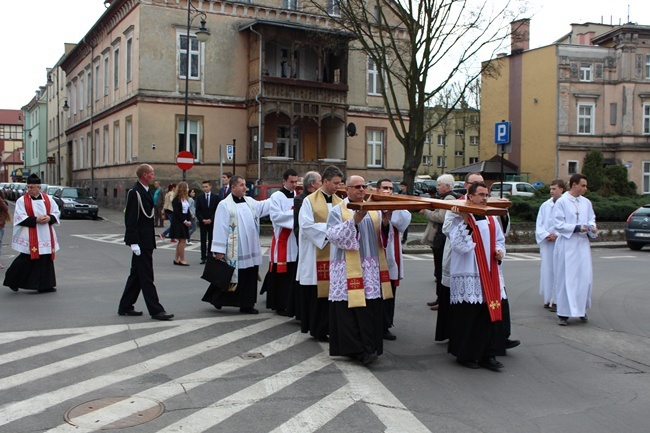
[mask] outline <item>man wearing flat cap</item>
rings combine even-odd
[[[47,195],[41,192],[41,179],[34,173],[27,178],[27,193],[16,201],[14,217],[14,229],[12,239],[12,248],[20,253],[7,270],[5,276],[4,285],[17,293],[18,289],[36,290],[40,293],[55,292],[56,281],[54,265],[55,253],[60,247],[53,226],[59,223],[60,211],[56,202]]]

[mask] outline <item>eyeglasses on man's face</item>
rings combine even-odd
[[[353,188],[358,190],[361,189],[366,189],[366,185],[362,185],[364,184],[360,185],[354,185],[347,187],[349,188]]]

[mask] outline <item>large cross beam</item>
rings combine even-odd
[[[368,201],[360,202],[351,202],[347,204],[348,208],[354,210],[405,210],[440,209],[451,210],[452,207],[457,206],[460,211],[474,214],[489,215],[505,215],[512,203],[507,200],[493,199],[489,199],[487,206],[470,204],[465,200],[443,200],[413,196],[399,195],[395,194],[391,195],[374,193],[370,193],[365,195]]]

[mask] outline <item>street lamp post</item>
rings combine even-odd
[[[201,17],[201,25],[198,31],[196,31],[196,37],[200,44],[207,41],[210,35],[210,33],[205,26],[207,17],[205,13],[201,12],[197,8],[193,6],[191,0],[187,0],[187,11],[186,54],[187,66],[185,76],[185,90],[184,113],[184,145],[186,146],[189,140],[188,121],[189,80],[189,78],[191,71],[191,57],[190,53],[191,49],[190,26],[195,17]],[[184,169],[182,179],[186,182],[186,172]],[[192,9],[193,9],[195,13],[192,17]],[[196,65],[200,67],[200,62]],[[192,155],[196,158],[197,155]]]
[[[55,74],[56,78],[56,88],[57,110],[56,121],[57,119],[57,153],[56,158],[57,174],[57,178],[55,184],[61,184],[61,152],[60,119],[60,114],[61,108],[60,106],[61,98],[59,95],[59,69],[58,66]],[[67,98],[64,98],[64,104],[62,108],[64,112],[67,112],[69,109]],[[51,75],[48,78],[48,82],[52,83]]]

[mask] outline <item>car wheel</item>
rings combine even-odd
[[[99,219],[98,218],[98,215],[92,215],[92,219],[95,220]]]
[[[642,243],[627,241],[627,245],[629,249],[636,251],[638,251],[642,249],[643,245]]]

